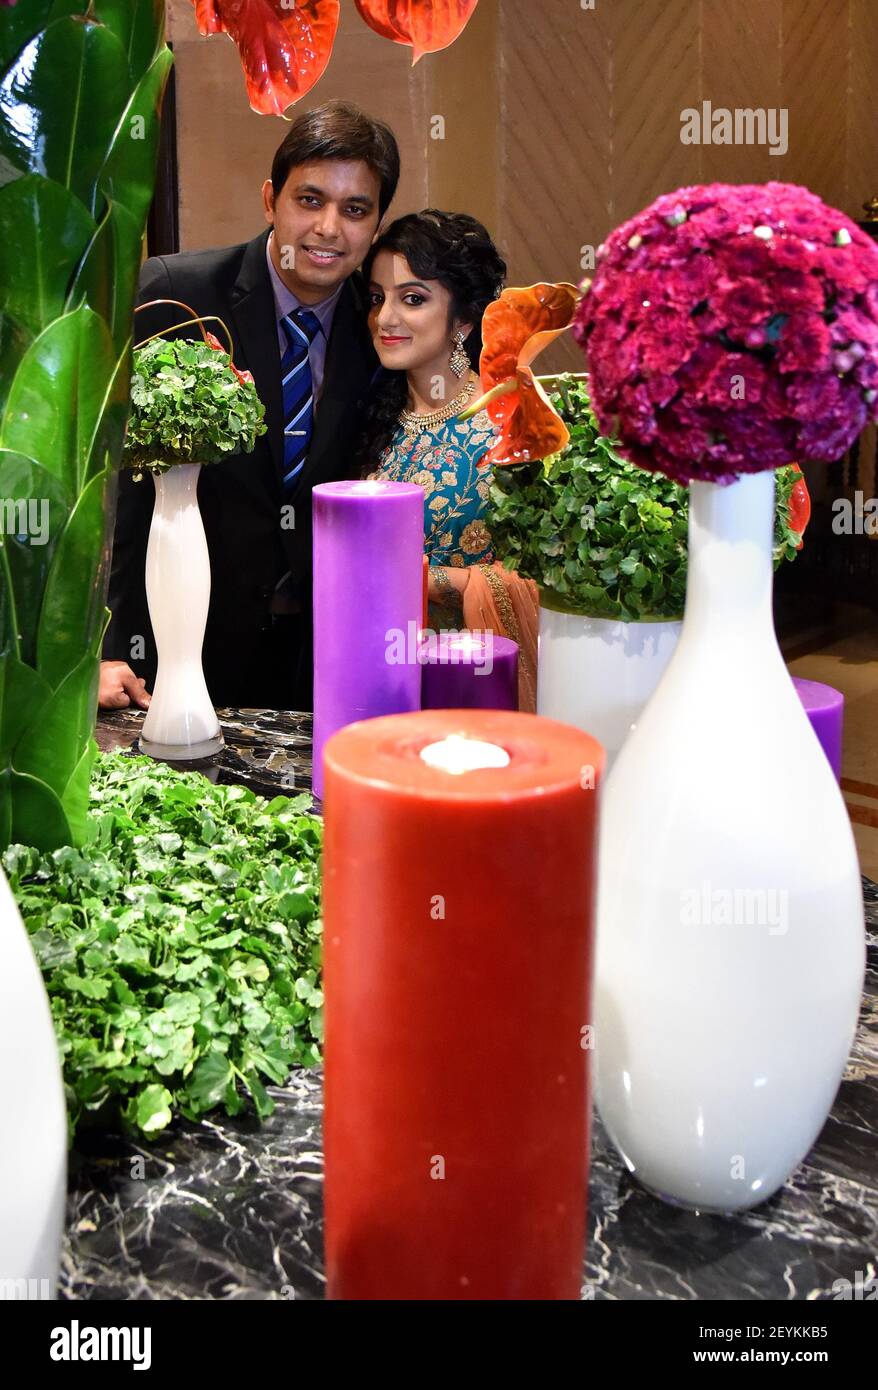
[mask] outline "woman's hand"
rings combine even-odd
[[[429,570],[428,591],[428,599],[432,602],[445,606],[462,608],[464,591],[469,579],[469,573],[466,567],[442,566],[431,566]]]

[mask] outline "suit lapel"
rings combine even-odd
[[[232,309],[235,326],[247,366],[253,375],[257,392],[264,405],[267,440],[276,472],[279,478],[282,474],[283,413],[275,302],[266,260],[266,246],[270,230],[247,244],[239,274],[232,292]]]

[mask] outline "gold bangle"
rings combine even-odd
[[[462,602],[462,594],[451,583],[445,568],[437,565],[434,569],[434,581],[440,597],[440,601],[450,606],[459,606]]]

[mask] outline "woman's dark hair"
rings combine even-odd
[[[482,348],[481,323],[485,309],[501,293],[507,268],[485,227],[470,215],[427,209],[395,220],[372,246],[362,268],[367,285],[376,256],[384,250],[402,254],[418,280],[440,282],[451,294],[450,318],[474,324],[463,347],[477,371]],[[406,374],[400,371],[387,374],[367,412],[356,458],[360,473],[372,471],[396,430],[400,412],[405,406],[407,395]]]
[[[302,113],[294,120],[288,133],[275,154],[272,166],[271,179],[275,198],[280,194],[293,168],[317,160],[362,160],[380,180],[379,213],[382,217],[395,195],[400,173],[400,157],[396,140],[389,126],[368,116],[353,103],[334,99]]]

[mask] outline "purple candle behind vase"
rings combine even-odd
[[[414,484],[374,481],[332,481],[313,488],[314,662],[313,790],[315,796],[323,798],[323,748],[328,738],[344,725],[363,719],[419,709],[421,668],[412,653],[422,616],[424,521],[424,491]]]
[[[793,677],[793,682],[813,728],[833,769],[837,780],[841,780],[841,754],[844,699],[842,693],[823,683]]]
[[[428,709],[488,708],[518,710],[518,643],[490,632],[462,631],[431,633],[425,638],[419,657],[423,664],[420,707]]]

